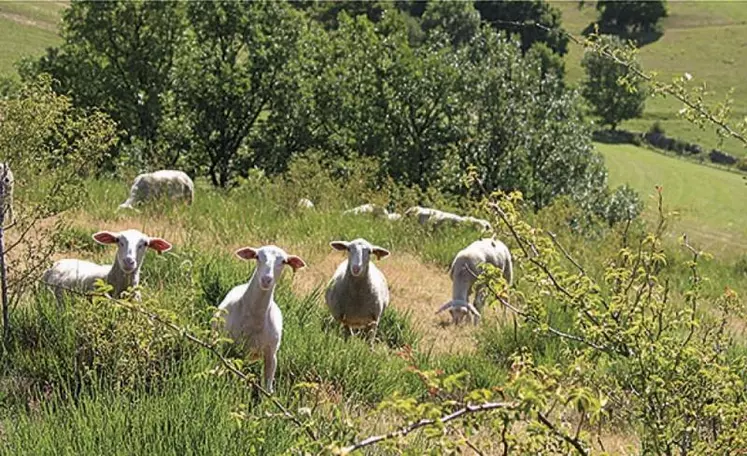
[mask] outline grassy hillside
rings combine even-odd
[[[613,145],[597,144],[597,148],[603,153],[610,172],[611,186],[627,183],[635,188],[648,201],[646,215],[652,219],[655,215],[655,201],[647,196],[653,195],[656,184],[664,187],[664,200],[668,210],[673,210],[679,213],[671,225],[672,235],[687,234],[706,250],[723,255],[741,255],[747,248],[747,182],[742,175],[696,164],[688,161],[652,152],[646,149],[629,145]]]
[[[645,69],[657,72],[662,81],[667,81],[688,71],[693,77],[692,85],[706,83],[713,100],[722,100],[733,87],[733,123],[741,121],[747,113],[747,80],[742,76],[747,70],[747,60],[743,56],[747,38],[747,10],[743,2],[668,2],[669,16],[663,20],[664,34],[659,40],[645,46],[640,51],[640,59]],[[698,142],[708,149],[717,147],[738,156],[747,154],[747,149],[739,141],[728,139],[722,142],[713,129],[701,130],[686,121],[677,118],[676,113],[681,107],[680,103],[669,98],[656,97],[648,99],[643,118],[631,120],[622,124],[621,128],[636,131],[646,131],[655,121],[659,121],[668,135],[690,141]],[[584,8],[578,9],[578,2],[558,2],[554,5],[561,10],[563,25],[570,32],[577,35],[598,17],[594,2],[586,2]],[[568,76],[571,81],[578,81],[584,76],[580,64],[582,48],[572,43],[566,61]]]
[[[0,2],[0,76],[6,76],[14,74],[15,69],[14,64],[19,58],[30,55],[34,56],[41,55],[47,47],[56,45],[60,43],[58,32],[61,11],[65,8],[67,2]]]

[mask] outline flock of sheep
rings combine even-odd
[[[283,325],[281,311],[274,299],[274,289],[286,264],[295,271],[306,266],[304,260],[272,244],[257,248],[245,247],[234,252],[240,259],[257,261],[257,265],[249,281],[230,290],[219,305],[214,325],[215,329],[222,330],[254,356],[264,358],[264,383],[267,391],[272,392]],[[326,289],[325,300],[331,314],[350,334],[354,328],[367,330],[373,342],[380,319],[390,300],[389,289],[385,275],[371,260],[373,256],[378,260],[389,256],[390,252],[363,239],[336,241],[329,243],[333,249],[347,253],[347,259],[338,266]],[[56,298],[62,304],[66,292],[90,292],[99,278],[113,287],[112,297],[117,298],[129,288],[138,286],[146,249],[150,248],[160,253],[170,250],[172,245],[164,239],[149,236],[137,230],[126,230],[119,232],[99,231],[92,238],[100,244],[117,244],[117,251],[112,265],[101,265],[79,259],[61,259],[43,274],[43,281],[53,289]],[[485,238],[474,242],[456,254],[449,271],[453,285],[452,299],[441,307],[437,313],[448,309],[455,325],[470,317],[475,325],[479,320],[486,289],[476,289],[473,304],[468,301],[482,264],[490,264],[502,270],[506,280],[510,285],[513,275],[510,251],[503,243],[493,238]],[[192,203],[194,194],[194,186],[190,178],[181,171],[163,170],[137,176],[131,188],[129,198],[120,208],[132,208],[152,197],[166,196]],[[473,224],[483,229],[491,229],[487,221],[417,206],[408,210],[405,214],[418,217],[420,224],[462,223]],[[369,213],[396,220],[402,217],[370,204],[346,212],[358,214]],[[311,200],[300,200],[299,207],[314,208]],[[136,291],[133,299],[141,299]]]

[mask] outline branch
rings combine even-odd
[[[554,244],[564,255],[581,273],[581,274],[585,276],[587,274],[583,268],[569,253],[559,242],[555,233],[548,231],[548,234]]]
[[[540,422],[558,436],[571,445],[577,450],[579,454],[587,456],[589,453],[580,441],[576,438],[570,436],[560,430],[541,413],[538,413],[538,418]]]
[[[434,425],[438,423],[446,423],[466,415],[480,412],[484,412],[499,409],[514,409],[518,407],[518,403],[512,402],[489,402],[478,405],[468,405],[454,412],[436,419],[422,419],[406,426],[392,431],[388,433],[369,437],[342,449],[340,453],[345,454],[376,444],[380,442],[398,437],[405,436],[414,431],[420,428]]]

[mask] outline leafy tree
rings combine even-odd
[[[158,138],[158,130],[164,114],[163,96],[170,88],[173,62],[184,30],[183,6],[176,2],[92,2],[74,1],[63,14],[62,47],[49,49],[34,67],[26,71],[27,80],[40,72],[50,73],[58,83],[56,91],[70,95],[77,106],[100,108],[112,117],[122,129],[123,138],[128,142],[138,138],[151,146]]]
[[[287,65],[296,55],[296,43],[300,29],[297,25],[297,17],[285,4],[273,2],[196,2],[187,4],[187,16],[191,27],[188,39],[176,64],[175,77],[179,82],[175,88],[179,112],[183,115],[192,133],[188,162],[194,168],[210,177],[214,185],[226,186],[234,173],[252,163],[257,157],[247,146],[245,140],[257,125],[262,114],[272,109],[271,103]]]
[[[667,17],[667,10],[665,0],[601,0],[597,2],[596,8],[600,13],[599,22],[602,30],[609,31],[616,31],[619,33],[634,32],[645,32],[655,30],[659,24],[660,19]]]
[[[444,31],[450,38],[454,45],[458,45],[469,42],[477,33],[480,27],[480,16],[471,2],[437,1],[428,2],[422,18],[422,28],[426,32],[437,28]]]
[[[628,65],[617,62],[596,52],[587,52],[581,61],[586,73],[586,78],[582,84],[582,94],[592,107],[593,113],[601,118],[604,125],[608,125],[614,130],[621,121],[642,115],[647,94],[641,79],[637,77],[633,69],[640,71],[640,66],[637,61],[633,60]],[[600,39],[600,44],[613,53],[625,49],[625,46],[619,38],[611,35],[603,35]]]
[[[559,10],[543,0],[514,1],[508,0],[490,0],[488,1],[475,1],[474,3],[482,18],[498,30],[504,30],[513,34],[518,34],[521,38],[522,48],[524,52],[528,51],[535,42],[543,42],[556,53],[563,55],[567,52],[568,38],[563,32],[561,25],[561,15]],[[551,30],[528,25],[514,25],[507,22],[525,23],[532,22],[541,24]]]

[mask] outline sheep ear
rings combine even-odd
[[[306,263],[299,257],[294,255],[289,255],[287,259],[285,260],[285,264],[286,264],[292,267],[294,271],[306,267]]]
[[[236,250],[235,254],[240,258],[245,260],[249,260],[256,259],[257,257],[257,253],[256,249],[249,247],[245,247],[237,250]]]
[[[372,247],[372,252],[379,260],[386,257],[390,255],[390,252],[387,250],[377,246]]]
[[[347,251],[350,243],[345,241],[334,241],[330,243],[330,246],[334,249],[340,251]]]
[[[107,231],[101,231],[96,233],[92,236],[95,241],[100,244],[106,245],[107,244],[112,244],[117,243],[119,238],[119,234]]]
[[[150,238],[148,243],[148,247],[154,249],[160,254],[168,251],[172,249],[172,244],[165,240],[161,238]]]

